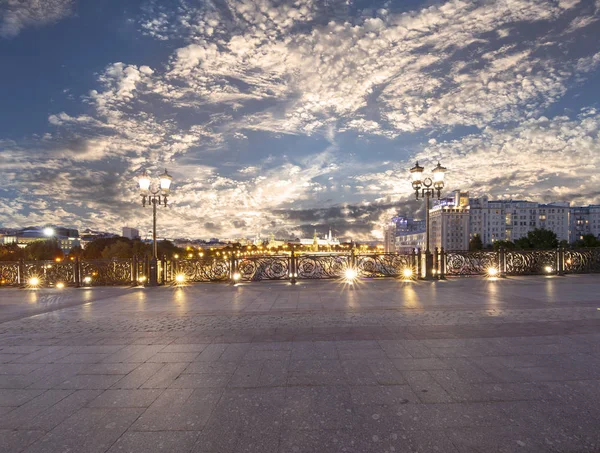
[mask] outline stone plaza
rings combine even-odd
[[[354,282],[324,281],[299,283],[201,284],[181,287],[129,288],[1,289],[0,294],[0,451],[9,453],[168,452],[186,453],[423,452],[600,452],[600,275],[573,275],[564,277],[460,278],[431,282],[404,282],[392,279]]]

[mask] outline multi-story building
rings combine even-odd
[[[499,240],[508,241],[514,241],[523,237],[536,228],[543,228],[553,231],[557,236],[558,240],[569,240],[569,218],[570,212],[569,203],[561,203],[539,204],[535,202],[520,200],[489,200],[487,196],[470,200],[470,238],[478,234],[484,244],[491,244]]]
[[[140,238],[139,230],[135,228],[126,227],[122,227],[122,236],[131,240]]]
[[[397,236],[408,234],[416,233],[425,231],[425,220],[417,220],[411,217],[403,216],[396,216],[392,218],[392,222],[395,226],[396,231],[395,234]]]
[[[454,191],[454,197],[441,200],[437,205],[430,209],[430,251],[436,248],[443,248],[447,250],[468,250],[469,247],[470,211],[468,192]]]
[[[414,233],[406,234],[399,236],[395,237],[395,248],[397,252],[402,253],[410,253],[418,249],[425,250],[426,234],[425,232],[420,232],[418,233]]]
[[[29,227],[17,231],[13,234],[2,237],[3,244],[8,244],[15,243],[20,247],[26,247],[29,243],[42,240],[52,239],[56,240],[63,253],[67,254],[74,247],[80,245],[79,233],[77,229],[72,229],[60,227]]]
[[[600,239],[600,205],[590,205],[586,207],[574,207],[570,209],[569,236],[569,241],[572,242],[583,239],[583,235],[594,235],[595,237]]]
[[[391,253],[395,252],[396,248],[395,240],[396,238],[396,225],[392,220],[388,225],[384,226],[383,231],[383,245],[385,253]]]

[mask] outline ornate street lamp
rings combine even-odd
[[[156,222],[157,215],[156,212],[157,205],[162,205],[166,207],[168,202],[167,198],[170,191],[170,187],[172,182],[172,178],[166,170],[159,178],[158,188],[154,188],[150,177],[145,170],[138,180],[142,201],[143,208],[147,203],[152,205],[153,209],[153,254],[150,265],[149,274],[149,281],[148,286],[158,286],[157,257]]]
[[[433,171],[433,179],[429,177],[423,178],[424,168],[417,162],[415,167],[411,168],[412,187],[415,191],[416,199],[425,198],[426,224],[426,239],[425,262],[425,278],[428,279],[432,278],[433,262],[433,257],[430,250],[430,231],[429,208],[429,198],[436,195],[438,200],[441,196],[441,192],[444,187],[444,180],[447,169],[441,166],[439,162]]]

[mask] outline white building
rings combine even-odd
[[[572,242],[583,239],[583,236],[591,234],[600,239],[600,205],[590,205],[586,207],[574,207],[570,209],[570,224],[569,241]]]
[[[140,238],[139,230],[134,228],[127,227],[123,227],[122,230],[122,237],[124,237],[132,240],[135,239]]]
[[[470,237],[479,235],[484,245],[493,243],[500,240],[505,241],[514,241],[526,236],[531,231],[536,228],[543,228],[553,231],[557,236],[558,240],[569,240],[569,220],[570,212],[569,203],[562,203],[540,204],[535,202],[520,200],[496,200],[490,201],[487,196],[470,200]]]
[[[468,192],[454,191],[454,197],[441,200],[439,204],[430,209],[430,250],[434,251],[436,247],[448,250],[469,250],[470,214],[470,210]]]
[[[383,244],[385,253],[392,253],[396,251],[396,246],[395,242],[396,234],[396,224],[393,222],[389,222],[391,223],[383,227]]]
[[[395,238],[395,247],[397,252],[402,253],[410,253],[418,249],[425,250],[426,234],[425,232],[416,233],[404,234]]]

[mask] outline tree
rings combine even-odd
[[[541,228],[537,228],[528,232],[527,236],[516,240],[515,244],[518,248],[525,249],[554,249],[558,247],[559,243],[556,235],[553,231]]]
[[[25,254],[24,249],[19,247],[16,243],[8,244],[0,246],[0,261],[16,261],[25,258]]]
[[[70,250],[68,254],[68,258],[74,258],[79,257],[80,259],[83,255],[83,250],[81,246],[77,245],[78,246],[73,246]]]
[[[575,241],[574,246],[579,248],[600,247],[600,241],[597,237],[592,234],[585,234],[587,235],[583,235],[582,239]]]
[[[132,249],[133,251],[132,245],[130,241],[118,241],[106,247],[101,253],[102,258],[115,258],[124,259],[131,258],[133,254]]]
[[[125,238],[113,237],[115,238],[99,238],[92,241],[88,244],[83,251],[83,258],[90,259],[98,259],[102,257],[102,253],[105,248],[115,243],[119,240],[129,241]]]
[[[64,253],[58,245],[58,242],[54,239],[47,240],[42,240],[31,242],[24,248],[26,259],[33,260],[53,260],[57,258],[63,259]]]
[[[497,251],[501,249],[502,248],[506,250],[514,249],[516,247],[514,242],[510,241],[500,240],[499,241],[495,241],[493,244],[493,250]]]
[[[469,244],[469,250],[474,251],[483,249],[483,244],[481,238],[478,234],[476,234],[470,239]]]

